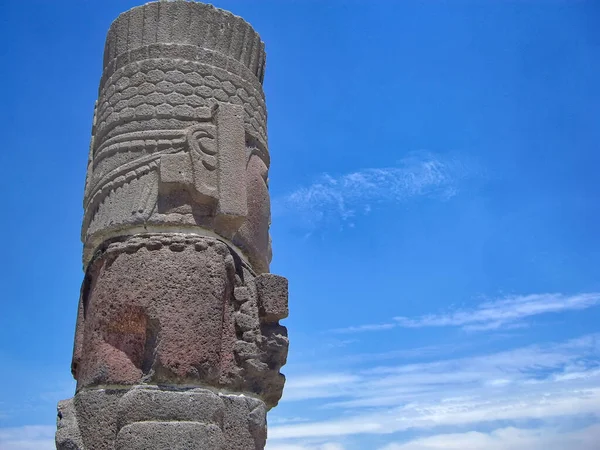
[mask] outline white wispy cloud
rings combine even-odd
[[[268,441],[267,443],[266,450],[344,450],[344,446],[342,444],[329,442],[321,444],[312,444],[308,443],[304,444],[278,444],[276,443],[271,445]]]
[[[332,330],[331,331],[335,333],[352,333],[357,332],[378,331],[387,330],[398,327],[400,325],[396,322],[386,322],[388,323],[372,324],[367,324],[355,326],[346,327]]]
[[[573,295],[568,295],[557,293],[548,293],[509,297],[494,301],[483,303],[473,310],[460,310],[444,314],[423,316],[416,319],[401,317],[394,318],[403,327],[425,327],[458,326],[468,330],[479,330],[496,329],[532,316],[543,314],[586,309],[600,304],[600,293],[585,293]]]
[[[404,360],[416,358],[423,359],[430,359],[443,356],[447,357],[461,350],[473,349],[473,342],[466,342],[464,343],[442,343],[435,345],[407,348],[382,352],[359,353],[355,353],[339,358],[339,364],[350,363],[361,364],[373,364],[378,361],[393,360],[403,359]]]
[[[8,428],[0,428],[0,449],[5,450],[55,450],[55,443],[54,439],[55,427],[42,425],[29,425],[25,426]]]
[[[600,293],[593,292],[570,295],[559,293],[550,293],[510,296],[495,300],[484,302],[471,309],[458,309],[443,313],[421,316],[416,318],[402,317],[396,317],[391,321],[385,323],[361,325],[332,330],[337,333],[350,333],[385,330],[399,327],[410,328],[437,327],[459,327],[466,331],[484,331],[522,327],[527,326],[525,319],[544,314],[557,313],[569,311],[582,310],[600,305]]]
[[[382,366],[366,370],[352,370],[343,389],[322,392],[320,414],[330,412],[329,418],[318,421],[279,425],[269,428],[269,439],[285,443],[289,440],[314,438],[329,439],[360,434],[390,434],[415,430],[434,430],[440,427],[472,428],[485,424],[538,420],[543,422],[563,417],[598,416],[600,407],[600,335],[589,335],[560,343],[523,347],[501,352],[456,359],[438,360],[425,363]],[[316,398],[309,382],[296,381],[284,395],[283,402]],[[318,374],[313,374],[304,380],[318,380]]]
[[[557,432],[556,428],[546,427],[527,429],[509,427],[497,429],[487,433],[471,431],[472,432],[441,434],[412,440],[405,443],[390,443],[379,450],[477,450],[481,449],[490,450],[562,450],[566,449],[589,450],[597,450],[600,442],[600,425],[596,424],[585,428],[564,432]]]
[[[416,196],[429,196],[445,200],[451,198],[458,192],[459,182],[468,172],[465,165],[454,159],[447,159],[431,153],[420,152],[403,159],[394,167],[361,169],[351,173],[338,175],[324,174],[311,185],[302,187],[287,195],[273,199],[273,215],[292,214],[306,220],[308,224],[313,225],[323,219],[337,219],[346,220],[358,215],[369,213],[375,205],[391,202],[400,202]]]

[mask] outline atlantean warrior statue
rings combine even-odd
[[[269,162],[263,80],[265,65],[264,43],[247,22],[229,13],[201,3],[179,1],[150,3],[125,12],[111,25],[105,45],[103,71],[95,113],[85,189],[83,229],[85,279],[81,289],[72,367],[78,386],[74,398],[58,403],[57,449],[117,450],[180,449],[264,449],[266,437],[266,413],[281,397],[285,377],[278,372],[286,359],[288,344],[286,329],[277,323],[287,316],[287,279],[268,273],[271,254],[269,233],[270,205],[267,182]]]

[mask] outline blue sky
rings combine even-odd
[[[290,278],[290,296],[288,380],[281,404],[269,414],[269,450],[426,450],[457,449],[526,450],[596,449],[600,436],[600,201],[599,168],[600,116],[600,4],[590,1],[342,1],[222,0],[214,3],[247,19],[260,32],[268,51],[265,85],[269,115],[274,260],[271,271]],[[82,275],[79,237],[86,159],[106,31],[118,13],[141,2],[125,0],[4,0],[0,24],[2,74],[0,120],[4,151],[0,152],[4,248],[1,276],[0,353],[0,450],[52,449],[56,401],[72,396],[74,386],[69,369],[77,302]]]

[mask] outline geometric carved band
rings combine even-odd
[[[262,86],[252,77],[240,76],[226,69],[214,66],[216,60],[212,58],[210,62],[196,53],[202,50],[206,56],[206,50],[193,47],[169,44],[156,44],[164,53],[173,54],[173,50],[182,49],[181,54],[176,57],[152,58],[125,65],[113,74],[99,93],[96,127],[94,132],[97,143],[112,135],[111,130],[127,121],[142,119],[180,116],[181,120],[193,120],[193,110],[200,106],[212,107],[219,102],[238,104],[245,109],[246,130],[266,147],[266,111]],[[183,52],[184,48],[191,51]]]

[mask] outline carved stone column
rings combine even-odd
[[[95,113],[84,199],[83,237],[85,278],[81,290],[72,367],[78,385],[74,398],[58,403],[57,449],[170,449],[264,449],[266,437],[266,413],[281,397],[285,377],[278,372],[286,359],[288,345],[287,332],[278,322],[287,316],[287,279],[268,273],[271,254],[269,234],[270,208],[267,180],[269,161],[266,130],[266,110],[262,84],[265,66],[264,43],[245,20],[205,4],[179,1],[150,3],[121,14],[110,27],[104,53],[104,65]]]

